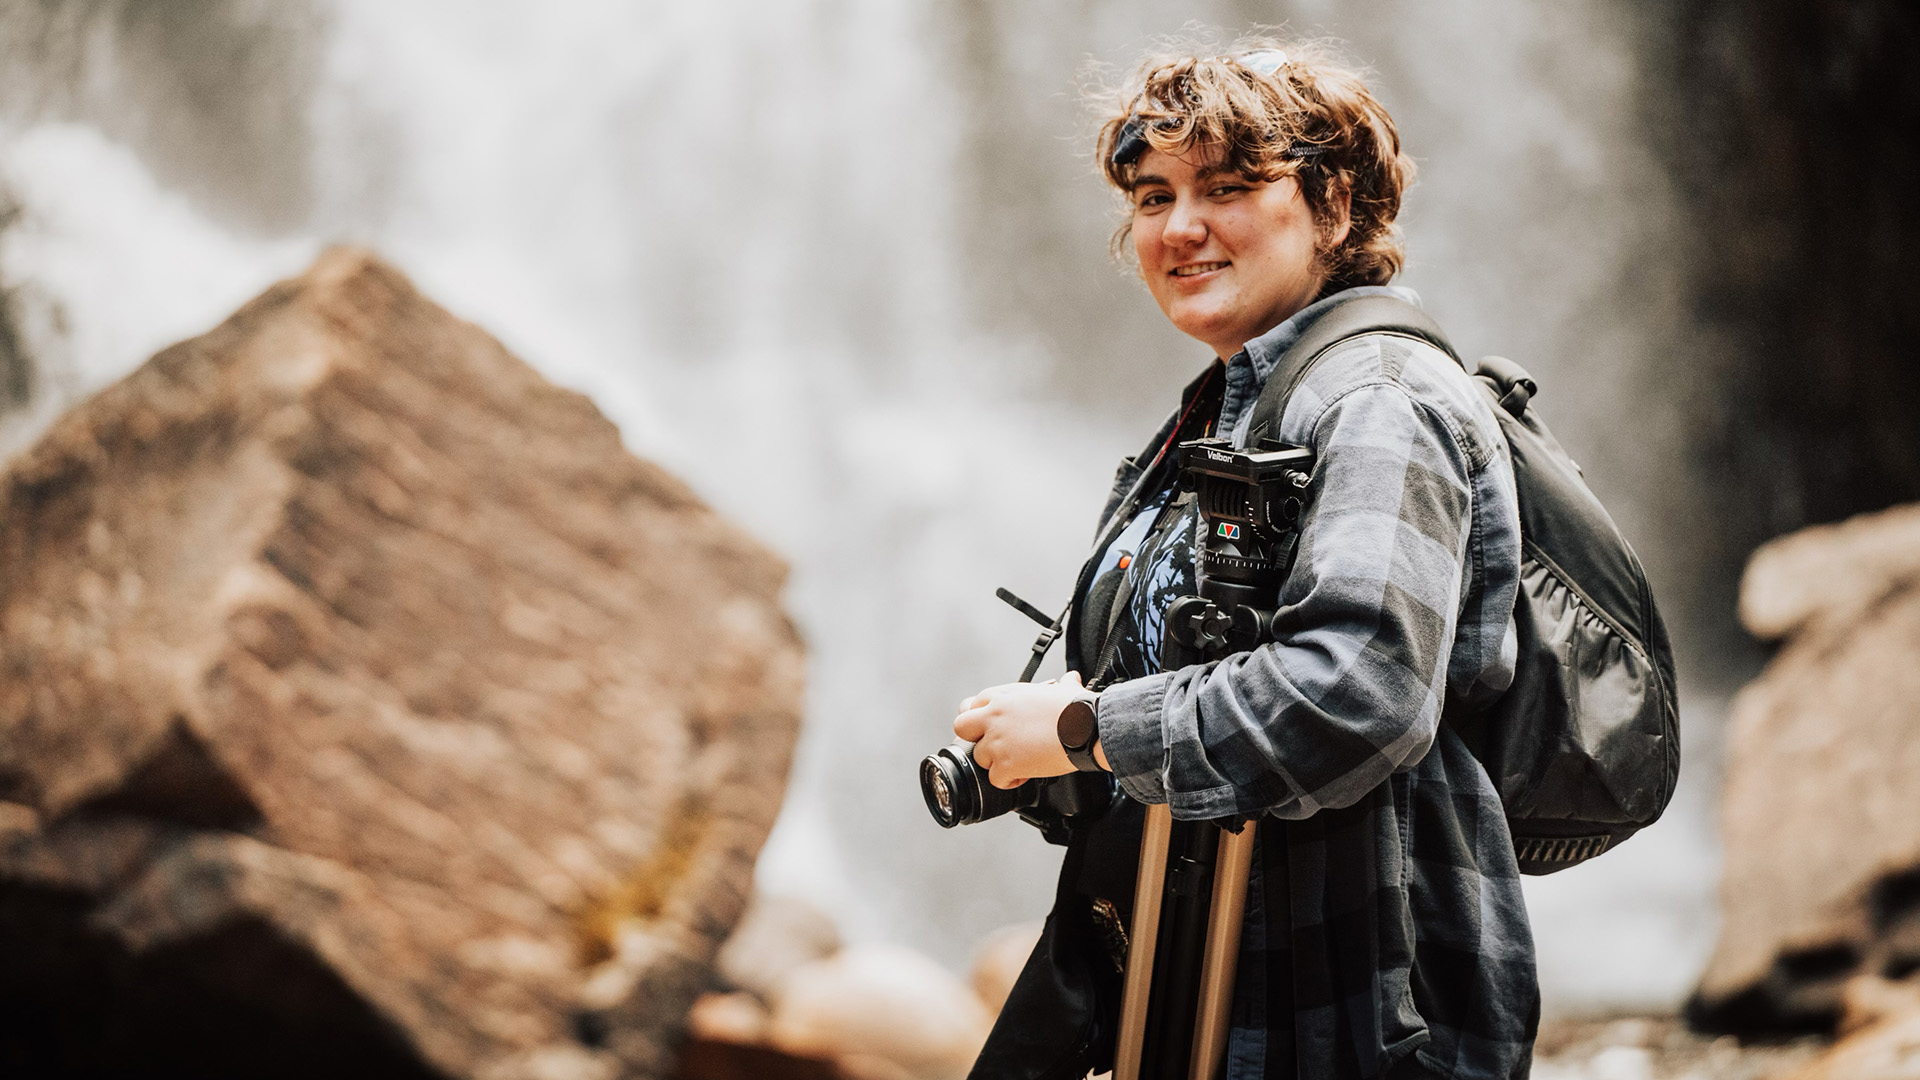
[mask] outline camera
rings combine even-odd
[[[923,759],[919,767],[922,792],[930,813],[943,828],[976,823],[1016,811],[1022,819],[1039,828],[1050,842],[1065,844],[1066,818],[1105,809],[1112,799],[1113,779],[1106,773],[1070,773],[1062,776],[1029,780],[1015,789],[1000,789],[991,784],[987,771],[972,760],[972,744],[958,741]]]

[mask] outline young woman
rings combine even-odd
[[[1281,415],[1279,441],[1312,449],[1315,463],[1296,557],[1278,597],[1277,641],[1214,663],[1159,670],[1162,615],[1171,598],[1194,592],[1194,509],[1163,465],[1134,516],[1083,572],[1067,638],[1071,674],[1057,683],[995,686],[963,702],[954,729],[1001,788],[1074,770],[1060,736],[1062,711],[1090,703],[1098,741],[1079,763],[1111,771],[1124,798],[1070,846],[1048,932],[997,1024],[974,1075],[1079,1077],[1111,1060],[1123,909],[1130,906],[1141,804],[1168,803],[1176,819],[1252,816],[1260,821],[1224,1071],[1228,1078],[1525,1077],[1539,1008],[1533,949],[1502,806],[1486,774],[1441,714],[1496,698],[1513,676],[1520,537],[1512,466],[1496,421],[1457,362],[1440,350],[1404,337],[1372,333],[1335,347],[1308,370]],[[1225,57],[1179,56],[1149,62],[1099,140],[1104,174],[1128,205],[1122,239],[1165,317],[1215,356],[1143,455],[1122,467],[1120,491],[1173,442],[1210,435],[1245,441],[1251,408],[1275,363],[1316,319],[1357,296],[1412,293],[1387,285],[1403,261],[1394,219],[1413,171],[1390,118],[1359,77],[1316,48],[1261,42]]]

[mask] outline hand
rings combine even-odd
[[[953,729],[958,737],[974,743],[973,758],[976,765],[987,769],[991,784],[1004,790],[1017,787],[1029,779],[1055,776],[1075,771],[1060,742],[1058,732],[1059,716],[1067,704],[1084,692],[1078,672],[1069,672],[1064,678],[1043,683],[1015,683],[992,687],[962,701]]]

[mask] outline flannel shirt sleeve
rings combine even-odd
[[[1103,748],[1123,791],[1140,802],[1169,802],[1176,817],[1194,819],[1267,812],[1291,820],[1355,803],[1395,772],[1416,765],[1435,739],[1465,580],[1472,509],[1472,464],[1450,419],[1388,378],[1353,385],[1329,401],[1311,428],[1316,461],[1311,497],[1292,571],[1281,592],[1276,642],[1222,660],[1116,684],[1100,695],[1098,719]]]

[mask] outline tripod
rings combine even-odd
[[[1213,1080],[1224,1056],[1256,827],[1252,820],[1175,821],[1167,804],[1148,805],[1137,874],[1114,1072],[1115,1080]],[[1275,612],[1268,607],[1290,565],[1311,464],[1310,451],[1290,448],[1257,452],[1235,451],[1225,439],[1207,439],[1181,443],[1181,485],[1197,496],[1201,541],[1196,561],[1197,595],[1179,597],[1167,610],[1162,669],[1214,661],[1272,640]]]

